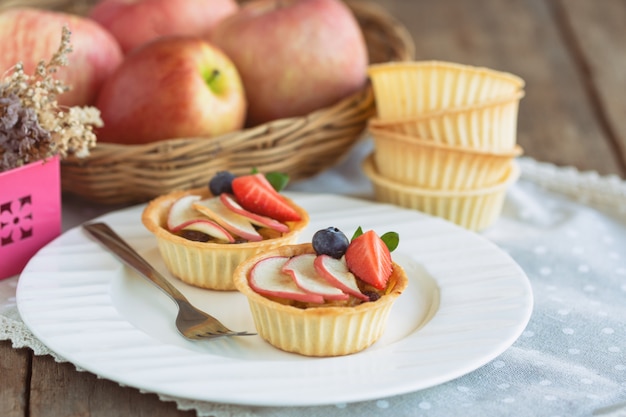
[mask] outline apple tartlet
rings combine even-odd
[[[278,193],[261,173],[236,177],[232,176],[225,187],[204,187],[173,192],[156,198],[148,203],[142,214],[142,223],[156,238],[159,251],[168,271],[183,282],[199,287],[214,290],[235,290],[232,277],[235,269],[240,263],[257,254],[278,247],[295,243],[300,233],[309,223],[308,213],[290,199]]]
[[[268,343],[282,350],[307,356],[326,357],[346,355],[360,352],[378,341],[384,333],[390,312],[394,303],[408,285],[408,279],[405,272],[377,242],[381,240],[372,230],[349,242],[351,247],[343,254],[334,255],[320,252],[314,242],[283,246],[252,257],[238,266],[233,277],[236,288],[247,297],[257,332]]]

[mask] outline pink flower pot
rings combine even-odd
[[[38,250],[61,234],[61,204],[60,165],[58,156],[43,161],[39,161],[8,171],[0,173],[0,279],[11,277],[20,273],[28,262]]]

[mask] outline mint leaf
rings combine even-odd
[[[290,179],[289,175],[283,173],[277,172],[269,172],[265,176],[275,190],[278,192],[282,191],[287,185]]]
[[[362,230],[361,226],[359,226],[354,233],[350,241],[352,241],[358,237],[363,234],[363,230]]]
[[[391,253],[398,247],[399,243],[399,234],[396,232],[387,232],[379,237],[387,247]],[[359,226],[354,233],[350,240],[351,242],[358,237],[364,233],[361,226]]]
[[[399,244],[399,234],[396,232],[387,232],[381,236],[381,239],[385,244],[391,253],[392,252],[396,249]]]

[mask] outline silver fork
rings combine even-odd
[[[105,223],[92,223],[82,225],[87,232],[107,248],[121,260],[154,283],[174,300],[178,306],[178,313],[176,319],[176,326],[179,332],[186,338],[195,340],[204,339],[209,339],[226,336],[242,336],[253,335],[257,333],[239,332],[230,330],[214,317],[194,307],[181,292],[177,289]]]

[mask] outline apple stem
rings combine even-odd
[[[211,83],[220,75],[220,71],[218,69],[214,69],[211,73],[207,80],[207,83]]]

